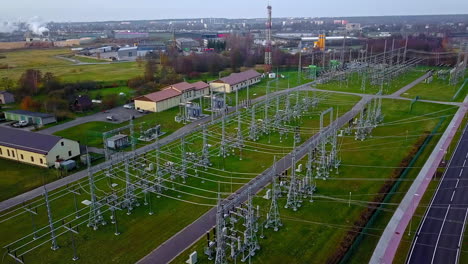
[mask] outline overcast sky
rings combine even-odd
[[[265,6],[267,5],[267,0],[159,0],[138,0],[134,1],[126,0],[0,0],[0,20],[26,20],[37,15],[45,21],[95,21],[118,20],[138,20],[172,18],[189,18],[212,17],[241,18],[257,18],[266,16]],[[393,15],[453,14],[468,14],[468,0],[462,0],[327,0],[323,1],[309,0],[271,0],[274,17],[293,17],[368,16]]]

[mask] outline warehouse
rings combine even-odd
[[[79,143],[71,140],[65,139],[61,137],[8,128],[4,127],[0,127],[0,157],[42,167],[50,167],[54,166],[56,161],[63,161],[68,160],[80,155]]]
[[[34,125],[40,127],[44,126],[44,125],[57,122],[57,121],[54,115],[49,114],[45,113],[34,112],[23,110],[10,110],[3,113],[5,113],[5,117],[7,120],[16,121],[21,121],[23,120],[28,121],[29,126],[30,125]]]
[[[135,98],[135,108],[138,110],[144,110],[154,112],[160,112],[177,106],[181,103],[188,102],[202,97],[209,94],[209,87],[210,87],[207,83],[200,81],[192,84],[185,82],[178,83],[165,88],[160,91]]]
[[[136,58],[138,55],[138,47],[123,47],[125,48],[120,48],[117,53],[118,59],[119,60],[132,61],[136,60]]]
[[[243,72],[237,73],[233,73],[228,76],[212,82],[211,81],[210,86],[213,91],[230,93],[235,91],[240,90],[246,87],[261,82],[261,74],[254,70],[249,70]]]

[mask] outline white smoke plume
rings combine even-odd
[[[40,18],[36,16],[37,17],[33,17],[26,22],[29,29],[32,33],[39,35],[43,35],[44,32],[48,32],[49,30],[46,26],[47,23],[45,22]]]
[[[49,31],[50,30],[46,27],[47,23],[48,22],[45,22],[40,18],[36,16],[31,18],[26,21],[0,21],[0,33],[11,33],[18,30],[23,31],[31,31],[33,34],[38,35],[43,35],[44,33]]]
[[[19,29],[19,27],[17,23],[15,22],[4,21],[0,21],[0,33],[11,33]]]

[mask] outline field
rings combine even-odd
[[[462,82],[454,86],[450,85],[447,80],[438,79],[437,77],[434,77],[434,81],[430,83],[421,83],[417,85],[411,89],[406,93],[402,94],[403,97],[414,98],[418,96],[422,99],[429,100],[442,101],[455,101],[459,102],[463,101],[466,96],[468,92],[468,84]],[[453,100],[453,98],[459,89],[461,89],[457,97]]]
[[[374,130],[372,138],[362,142],[355,141],[353,137],[345,137],[341,144],[343,165],[338,175],[333,175],[327,181],[317,180],[318,191],[314,203],[304,202],[304,206],[296,212],[283,208],[285,198],[280,199],[280,212],[284,226],[276,233],[270,230],[265,231],[266,240],[259,238],[259,243],[262,248],[252,261],[256,263],[326,263],[337,250],[347,231],[351,229],[361,213],[379,192],[385,180],[389,178],[393,171],[392,167],[397,167],[421,141],[424,133],[432,130],[440,120],[440,116],[445,115],[449,117],[455,112],[454,108],[440,105],[428,104],[420,104],[415,113],[409,114],[405,111],[407,102],[391,100],[385,100],[383,107],[385,115],[385,123]],[[199,255],[200,263],[210,263],[203,254],[203,247],[207,244],[204,236],[200,241],[182,254],[172,263],[184,263],[190,253],[196,250]],[[357,263],[367,263],[373,248],[366,247],[361,249],[352,262]],[[260,198],[255,201],[260,205],[264,214],[268,209],[269,202]],[[443,112],[428,115],[432,117],[430,121],[424,121],[417,115],[441,111]],[[435,144],[433,140],[425,153],[429,153]],[[449,122],[445,121],[440,130],[441,132]],[[350,200],[349,192],[353,193]],[[381,230],[379,225],[376,230]]]
[[[333,81],[322,84],[317,85],[317,89],[328,90],[341,91],[346,92],[359,93],[376,94],[380,90],[380,86],[371,85],[370,80],[367,80],[366,88],[365,92],[361,90],[362,78],[356,73],[352,73],[347,84],[344,80],[344,82],[337,81]],[[395,92],[423,75],[426,71],[418,68],[415,68],[401,75],[391,82],[390,85],[384,85],[384,94],[390,94]]]
[[[273,134],[269,139],[264,137],[257,143],[249,143],[252,147],[247,148],[242,152],[243,160],[239,161],[238,157],[232,155],[224,159],[216,156],[217,146],[210,150],[213,154],[212,159],[213,166],[207,171],[198,171],[198,176],[192,176],[187,179],[187,183],[183,184],[180,180],[173,182],[172,186],[177,186],[175,190],[169,189],[163,193],[161,198],[156,198],[154,194],[149,197],[155,213],[152,217],[148,215],[149,206],[141,206],[132,211],[131,216],[125,215],[125,211],[118,211],[117,216],[119,220],[118,229],[121,233],[120,237],[113,235],[114,225],[108,225],[96,231],[86,228],[80,228],[80,235],[76,236],[77,245],[81,260],[85,262],[102,262],[117,261],[121,263],[133,263],[205,212],[210,208],[201,204],[215,205],[213,199],[216,199],[216,191],[219,187],[223,193],[227,194],[241,186],[249,179],[270,165],[273,159],[273,155],[256,152],[251,148],[256,146],[263,147],[271,141],[271,148],[283,153],[290,151],[292,144],[292,135],[280,142],[277,134]],[[58,263],[71,256],[70,242],[66,236],[61,236],[58,241],[61,248],[57,251],[51,251],[47,245],[38,248],[33,258],[29,253],[25,257],[25,261],[41,263]],[[0,232],[3,237],[9,237],[7,243],[30,231],[30,218],[26,215],[17,217],[14,223],[7,221],[0,224]],[[53,200],[52,204],[54,219],[58,219],[69,214],[73,214],[73,196],[67,195],[59,199],[54,199],[64,191],[59,190],[49,195]],[[339,103],[341,111],[349,109],[359,98],[340,95],[330,100],[325,98],[316,111]],[[303,118],[302,127],[307,128],[301,136],[305,139],[315,133],[317,124],[317,117],[316,113],[310,118]],[[179,155],[181,141],[177,141],[162,150],[161,159],[172,159],[170,155]],[[188,151],[198,152],[200,148],[200,133],[196,133],[186,139]],[[96,189],[101,195],[109,189],[109,182],[103,174],[96,174]],[[216,146],[220,138],[219,122],[216,127],[210,128],[209,143]],[[119,192],[124,185],[121,180],[121,164],[114,168],[118,176],[110,181],[120,184],[116,191]],[[38,226],[43,226],[46,220],[44,215],[40,214],[37,218]],[[83,192],[78,198],[79,201],[89,198],[87,193]],[[143,157],[153,160],[154,153],[149,153]],[[87,213],[87,208],[79,204],[82,214]],[[229,134],[234,130],[235,124],[229,124]],[[86,179],[80,182],[86,191]],[[181,202],[185,200],[198,203],[198,205]],[[77,221],[88,219],[85,214]],[[76,221],[72,218],[66,217],[67,221]],[[177,191],[188,192],[177,195]],[[131,251],[122,249],[132,247]],[[194,170],[189,169],[191,176]],[[41,206],[38,211],[44,212]],[[245,118],[250,119],[248,114]],[[246,124],[242,124],[247,129]],[[204,178],[206,182],[200,180]]]
[[[64,82],[91,81],[105,81],[109,82],[116,81],[124,81],[142,74],[144,68],[139,68],[135,62],[110,63],[86,65],[76,65],[67,60],[53,57],[59,55],[71,55],[69,49],[48,49],[38,50],[34,49],[0,53],[7,57],[0,60],[0,64],[8,64],[11,69],[0,69],[0,78],[8,77],[16,81],[26,69],[40,69],[43,73],[52,72]]]
[[[2,201],[30,190],[42,185],[45,181],[46,184],[59,178],[56,170],[37,167],[1,158],[0,161],[1,174],[0,181],[0,201]]]
[[[128,125],[128,121],[121,124],[116,124],[105,122],[95,121],[97,122],[90,122],[57,132],[55,135],[78,141],[82,144],[94,147],[103,148],[102,133],[123,126]],[[160,123],[162,131],[167,133],[167,135],[175,131],[183,126],[183,124],[174,122],[174,118],[180,109],[177,108],[173,108],[166,111],[158,113],[151,113],[134,120],[135,131],[138,138],[141,124],[144,127],[154,126]]]

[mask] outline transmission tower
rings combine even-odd
[[[225,249],[226,245],[225,236],[226,230],[225,221],[222,208],[221,207],[221,201],[222,200],[218,199],[218,203],[216,217],[216,251],[215,264],[227,264],[226,254]]]
[[[223,110],[222,125],[222,135],[219,152],[218,156],[225,158],[229,155],[228,150],[228,144],[226,140],[225,123],[225,113]]]
[[[252,107],[251,120],[251,124],[249,134],[249,138],[253,141],[259,140],[258,139],[258,132],[257,123],[255,117],[256,105],[253,105]]]
[[[256,251],[260,249],[256,233],[257,231],[256,226],[257,220],[254,209],[253,204],[252,198],[249,190],[246,214],[245,219],[245,223],[246,229],[244,233],[244,245],[243,256],[241,260],[244,263],[248,258],[250,263],[250,258],[256,255]]]
[[[55,228],[53,222],[52,214],[50,204],[50,202],[48,198],[48,192],[45,186],[44,187],[44,191],[45,203],[47,212],[49,228],[50,228],[51,240],[52,246],[51,244],[51,249],[53,250],[57,250],[59,247],[57,243],[55,232]]]
[[[202,154],[201,159],[201,163],[205,170],[207,170],[208,166],[210,166],[211,165],[210,158],[209,148],[207,140],[207,133],[206,124],[203,128],[202,136],[203,138]]]
[[[139,204],[134,193],[135,189],[135,185],[132,183],[129,171],[129,165],[128,160],[124,160],[125,172],[125,181],[126,185],[124,199],[122,205],[123,208],[127,208],[127,215],[130,215],[132,210],[133,210],[134,206],[139,206]]]
[[[298,207],[300,207],[300,201],[298,191],[299,193],[299,188],[295,170],[296,170],[296,147],[294,142],[294,145],[292,157],[291,174],[288,193],[287,196],[287,201],[285,207],[286,208],[291,208],[294,210],[292,211],[297,211]]]
[[[181,171],[180,171],[183,183],[186,183],[187,173],[187,157],[186,148],[185,137],[182,137],[181,142]]]
[[[98,229],[99,224],[105,225],[106,223],[103,217],[100,209],[101,205],[97,200],[97,198],[95,194],[95,187],[94,176],[90,169],[90,158],[88,154],[87,158],[88,168],[88,175],[90,190],[90,196],[91,200],[89,205],[90,207],[89,219],[87,227],[93,227],[94,231]]]
[[[239,159],[242,160],[242,149],[244,146],[244,141],[242,132],[241,119],[241,115],[239,112],[238,117],[238,121],[237,134],[235,147],[238,148],[239,152]]]
[[[277,182],[276,181],[278,174],[277,175],[276,164],[276,157],[275,155],[273,167],[272,187],[271,202],[269,212],[266,219],[265,224],[265,228],[267,228],[272,227],[275,232],[282,226],[282,222],[281,221],[280,216],[277,199],[278,199],[278,193],[280,193],[279,186],[277,186]]]

